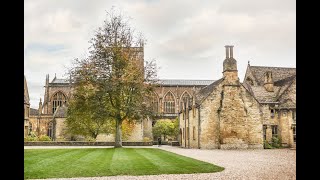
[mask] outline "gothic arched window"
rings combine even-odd
[[[151,105],[153,112],[158,113],[158,96],[155,94],[153,94],[151,101]]]
[[[66,97],[62,92],[58,92],[53,96],[52,101],[52,112],[53,114],[56,110],[58,106],[63,106],[61,105],[66,104]]]
[[[47,134],[51,139],[53,136],[53,124],[51,121],[48,125],[48,134]]]
[[[183,109],[184,105],[183,107],[184,103],[187,103],[188,107],[189,106],[193,104],[193,100],[192,96],[191,96],[186,92],[185,91],[181,98],[180,105],[180,109]]]
[[[165,97],[164,100],[164,112],[167,113],[175,113],[175,100],[173,94],[170,92],[168,92]]]

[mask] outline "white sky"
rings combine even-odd
[[[249,60],[251,65],[262,66],[296,67],[296,0],[204,0],[200,1],[182,0],[124,0],[120,1],[98,0],[25,0],[24,11],[24,71],[28,84],[31,107],[38,108],[39,97],[43,98],[46,73],[50,75],[50,82],[57,74],[57,78],[64,78],[66,67],[70,66],[73,59],[84,56],[89,46],[88,42],[93,36],[94,30],[103,24],[105,17],[105,12],[110,10],[112,6],[127,16],[132,17],[131,24],[136,30],[142,32],[148,41],[145,49],[145,60],[155,59],[159,68],[158,74],[159,78],[168,79],[210,79],[215,80],[222,77],[222,64],[225,57],[225,45],[234,45],[234,57],[237,61],[240,80],[242,81]]]

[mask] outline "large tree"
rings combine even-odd
[[[111,11],[107,16],[102,27],[99,27],[91,41],[91,46],[88,58],[83,59],[76,62],[71,74],[73,81],[78,81],[84,79],[83,75],[78,72],[85,71],[90,75],[91,81],[97,89],[97,92],[102,96],[105,110],[107,119],[114,120],[116,132],[115,139],[115,147],[122,147],[122,134],[121,129],[123,120],[141,120],[152,114],[151,108],[147,103],[152,96],[154,86],[157,82],[156,75],[156,67],[154,61],[148,62],[144,65],[144,60],[143,53],[145,40],[141,34],[137,34],[129,25],[129,19],[122,16]]]

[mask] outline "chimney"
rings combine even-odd
[[[237,63],[235,59],[233,57],[233,46],[227,45],[225,46],[226,50],[226,58],[223,63],[223,72],[228,71],[237,71]]]
[[[226,59],[229,59],[229,46],[227,45],[225,46],[226,50]]]
[[[269,92],[273,92],[274,90],[274,85],[273,80],[272,73],[271,71],[267,71],[265,74],[264,79],[265,77],[264,81],[264,85],[265,89]]]
[[[235,47],[231,45],[227,45],[225,46],[226,50],[226,58],[223,63],[223,76],[225,79],[227,84],[234,85],[239,84],[239,81],[237,67],[237,62],[233,57],[233,47]]]

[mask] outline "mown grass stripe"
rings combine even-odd
[[[181,156],[173,153],[158,149],[136,148],[112,148],[102,149],[98,148],[90,149],[61,149],[39,150],[26,150],[24,163],[25,165],[25,179],[32,178],[32,179],[47,178],[58,178],[81,177],[107,176],[122,175],[141,175],[164,174],[180,174],[206,172],[215,172],[223,170],[223,168],[187,157]]]

